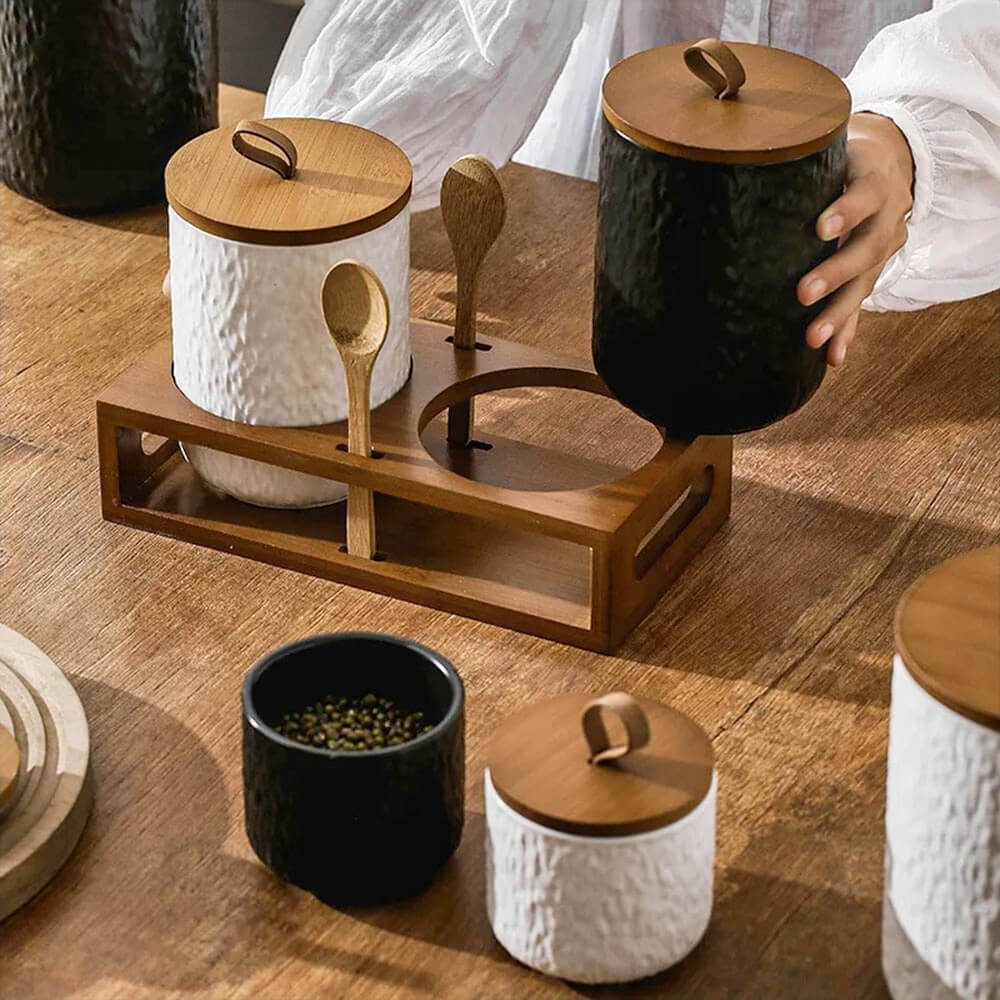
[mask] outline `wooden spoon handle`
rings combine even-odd
[[[454,338],[453,344],[456,349],[474,349],[476,342],[476,301],[479,269],[478,265],[473,267],[459,267],[457,277],[456,316]]]
[[[345,358],[344,366],[348,395],[348,449],[350,453],[368,457],[371,452],[371,422],[370,391],[373,363],[374,358]]]
[[[373,493],[370,489],[352,484],[348,486],[347,505],[347,549],[349,554],[360,558],[371,559],[375,553],[375,529]]]
[[[347,381],[349,409],[348,428],[348,448],[351,454],[368,457],[371,453],[371,429],[370,386],[374,357],[346,358],[345,375]],[[374,503],[372,491],[364,487],[349,483],[347,501],[347,548],[349,554],[362,558],[371,559],[375,552],[375,536]]]

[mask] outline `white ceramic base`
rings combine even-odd
[[[964,1000],[996,1000],[1000,995],[1000,733],[971,721],[937,701],[914,681],[899,656],[894,659],[889,739],[886,823],[887,848],[892,860],[891,878],[887,883],[888,900],[904,935],[922,960],[943,984]],[[884,962],[887,973],[896,965]]]
[[[342,501],[346,498],[347,488],[344,484],[319,477],[286,469],[201,446],[181,443],[181,451],[203,481],[218,491],[241,501],[262,507],[288,509],[300,509],[323,506]]]
[[[690,953],[707,929],[712,907],[715,830],[716,777],[702,803],[677,823],[645,834],[616,838],[582,837],[551,830],[521,816],[498,797],[488,770],[485,776],[487,898],[488,915],[496,938],[513,957],[542,972],[580,983],[616,983],[646,977],[674,965]]]

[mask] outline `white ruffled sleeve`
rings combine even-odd
[[[883,29],[865,49],[847,80],[856,112],[871,111],[891,118],[908,139],[915,166],[914,203],[908,222],[908,242],[888,263],[864,307],[881,311],[919,309],[936,302],[972,297],[1000,287],[1000,0],[956,0],[936,4],[933,10]]]
[[[267,117],[307,116],[341,120],[370,128],[394,140],[408,155],[414,167],[413,210],[436,205],[441,178],[455,158],[477,152],[502,166],[527,135],[544,106],[582,23],[584,3],[554,0],[309,0],[294,24],[271,81],[264,110]]]

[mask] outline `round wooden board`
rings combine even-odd
[[[898,604],[895,623],[896,649],[912,677],[935,698],[955,711],[982,725],[1000,731],[1000,559],[1000,547],[994,546],[962,554],[939,565],[922,575],[906,592]]]
[[[12,722],[21,757],[22,773],[11,809],[0,825],[0,919],[4,918],[37,893],[54,876],[76,845],[89,813],[92,798],[89,761],[89,733],[81,702],[67,679],[49,658],[20,634],[0,624],[0,692]]]

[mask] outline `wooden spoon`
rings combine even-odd
[[[506,203],[498,172],[491,162],[482,156],[470,155],[459,159],[449,168],[441,183],[441,208],[444,224],[454,253],[457,275],[457,297],[454,345],[456,350],[476,349],[476,296],[479,269],[486,254],[497,238],[505,221]],[[465,447],[470,439],[473,421],[473,399],[451,406],[448,418],[448,442]]]
[[[342,359],[348,395],[348,451],[355,455],[371,457],[370,386],[373,366],[386,337],[389,321],[389,303],[382,283],[368,267],[354,260],[345,260],[333,266],[325,277],[322,290],[322,305],[327,326]],[[347,549],[349,554],[371,559],[375,552],[375,533],[373,495],[369,488],[348,484],[347,507]]]

